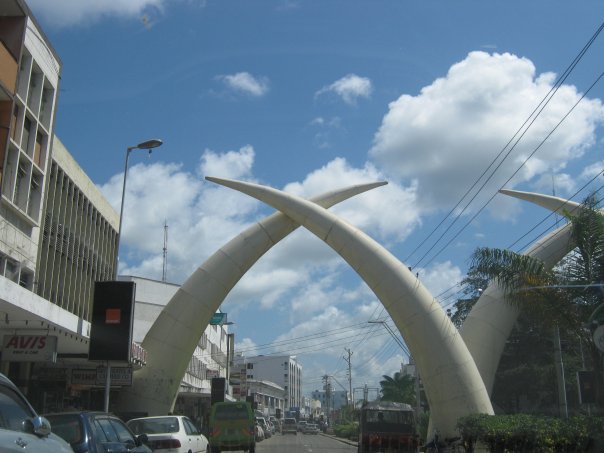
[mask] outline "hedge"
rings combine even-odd
[[[457,426],[462,437],[471,452],[476,442],[480,442],[489,447],[491,453],[515,452],[522,453],[575,453],[596,451],[593,446],[601,441],[604,434],[604,418],[580,416],[563,419],[553,417],[537,416],[524,414],[510,415],[492,415],[477,414],[464,417],[459,420]]]
[[[357,439],[359,430],[359,422],[350,422],[343,424],[339,424],[334,427],[334,434],[338,437],[350,439]]]

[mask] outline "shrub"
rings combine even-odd
[[[353,439],[358,438],[359,426],[358,422],[350,422],[348,423],[339,424],[334,427],[334,434],[338,437],[346,438],[349,439]]]
[[[487,445],[491,452],[533,452],[538,453],[587,452],[593,442],[599,439],[604,431],[604,418],[598,417],[574,417],[567,419],[522,414],[489,416],[484,414],[475,414],[460,419],[457,426],[466,444],[472,446],[478,441]]]

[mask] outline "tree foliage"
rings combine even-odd
[[[538,259],[506,250],[485,248],[478,248],[472,256],[469,274],[472,282],[488,279],[496,282],[504,293],[505,300],[521,310],[520,318],[523,322],[518,324],[515,333],[510,337],[511,343],[519,338],[513,336],[520,334],[528,338],[535,333],[542,336],[553,328],[560,329],[562,336],[586,348],[584,359],[587,366],[595,370],[599,377],[597,394],[600,408],[604,408],[603,357],[591,339],[591,332],[586,323],[590,316],[604,301],[604,217],[599,208],[599,203],[595,196],[590,196],[583,202],[582,207],[573,214],[565,214],[570,223],[572,244],[576,247],[551,271]],[[514,371],[517,378],[530,382],[530,371],[536,372],[539,368],[534,358],[524,365],[517,363],[518,369],[506,368],[507,372]],[[544,377],[549,372],[546,365],[540,372]],[[468,306],[460,305],[467,316]]]
[[[416,400],[415,393],[415,378],[409,375],[406,375],[396,371],[393,376],[383,375],[383,380],[380,381],[382,400],[387,401],[405,403],[412,405],[414,405]]]

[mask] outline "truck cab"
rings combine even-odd
[[[361,409],[360,415],[359,432],[358,453],[381,452],[417,452],[419,447],[419,438],[414,411],[410,405],[402,403],[380,401],[365,403]]]

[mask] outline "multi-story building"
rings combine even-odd
[[[36,370],[45,363],[51,363],[63,354],[78,354],[82,353],[88,326],[75,314],[59,307],[38,295],[37,290],[40,279],[38,260],[44,219],[43,208],[47,183],[51,169],[54,122],[62,63],[23,0],[5,0],[0,3],[0,287],[0,309],[3,319],[0,335],[3,341],[2,359],[0,369],[26,391]],[[35,344],[35,353],[24,354],[26,345]],[[55,396],[48,394],[48,402]]]
[[[248,396],[254,404],[255,409],[264,416],[275,416],[285,413],[285,402],[284,398],[285,392],[283,388],[273,382],[253,379],[248,379],[247,384]]]
[[[61,410],[69,406],[102,408],[105,380],[99,363],[88,361],[94,282],[114,279],[117,254],[119,216],[53,132],[62,63],[32,15],[24,0],[1,0],[0,6],[0,238],[0,338],[3,342],[0,370],[21,387],[40,412]],[[194,405],[199,409],[202,399],[198,397],[209,394],[211,376],[226,376],[226,331],[223,327],[210,326],[201,338],[181,386],[177,409],[182,412]],[[136,315],[134,338],[140,342],[152,322],[176,290],[175,286],[138,279]],[[133,361],[124,365],[126,380],[112,379],[112,390],[128,384],[127,375],[144,365],[144,351],[133,343]],[[147,300],[149,286],[160,296]],[[199,411],[188,410],[189,415],[195,416]]]
[[[331,411],[339,410],[343,407],[348,405],[348,391],[336,391],[332,390],[328,392],[316,390],[311,393],[311,398],[320,402],[323,409],[325,410],[329,409]]]
[[[234,389],[234,393],[239,393],[240,397],[246,396],[249,392],[247,389],[241,389],[241,385],[245,386],[247,381],[252,380],[259,380],[272,382],[283,388],[285,393],[284,398],[285,410],[299,411],[302,404],[301,384],[302,380],[302,367],[298,362],[295,356],[284,355],[282,356],[265,356],[245,357],[239,354],[235,359],[235,367],[240,375],[241,382],[238,389]]]

